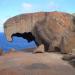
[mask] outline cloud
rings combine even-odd
[[[59,8],[58,4],[54,1],[50,1],[48,5],[49,8],[52,9],[58,9]]]
[[[28,3],[22,3],[22,7],[25,8],[32,8],[32,4]]]

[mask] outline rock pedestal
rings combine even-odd
[[[43,44],[41,45],[34,50],[33,53],[44,53],[44,45]]]

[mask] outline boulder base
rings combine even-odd
[[[71,61],[69,60],[75,59],[75,55],[71,54],[66,54],[68,55],[64,55],[62,59],[64,60]]]
[[[41,45],[34,50],[33,53],[44,53],[44,45],[43,44]]]
[[[72,59],[70,62],[70,63],[74,68],[75,66],[75,59]]]

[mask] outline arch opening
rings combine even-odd
[[[25,32],[23,33],[16,33],[12,34],[11,38],[15,37],[14,36],[18,37],[22,37],[22,38],[27,40],[29,42],[27,43],[34,41],[36,45],[38,45],[37,40],[36,42],[35,38],[31,32]]]

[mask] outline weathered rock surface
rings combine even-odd
[[[34,40],[37,45],[38,46],[42,44],[44,44],[45,48],[45,50],[49,50],[53,51],[52,50],[54,51],[56,46],[58,48],[59,48],[62,54],[63,53],[68,53],[72,52],[72,49],[75,48],[75,17],[72,15],[67,13],[59,12],[40,12],[36,13],[24,14],[13,17],[7,20],[4,24],[4,31],[8,41],[12,41],[12,35],[15,35],[21,33],[19,34],[23,34],[24,32],[24,36],[25,36],[26,34],[26,37],[23,37],[22,35],[22,37],[26,39],[30,41],[31,40],[31,41]],[[19,37],[21,37],[20,35],[17,36]],[[28,32],[28,34],[29,35],[28,37],[27,34]],[[32,34],[31,36],[30,34],[31,31],[31,35]],[[32,39],[30,39],[31,37]],[[32,37],[33,35],[33,38]]]
[[[75,55],[69,54],[63,56],[63,60],[67,60],[68,61],[74,59],[75,59]]]
[[[75,54],[75,49],[72,49],[72,54]]]
[[[75,75],[75,68],[74,68],[69,64],[61,59],[62,55],[63,54],[53,53],[47,53],[37,54],[22,52],[15,52],[17,53],[12,53],[8,54],[10,53],[4,55],[2,58],[0,56],[0,75]]]
[[[33,53],[44,53],[45,49],[44,50],[44,45],[43,44],[41,45],[34,50]]]
[[[72,61],[71,59],[69,63],[74,67],[75,67],[75,59],[72,59]]]
[[[66,54],[68,55],[64,55],[62,59],[68,61],[71,65],[75,67],[75,54]]]

